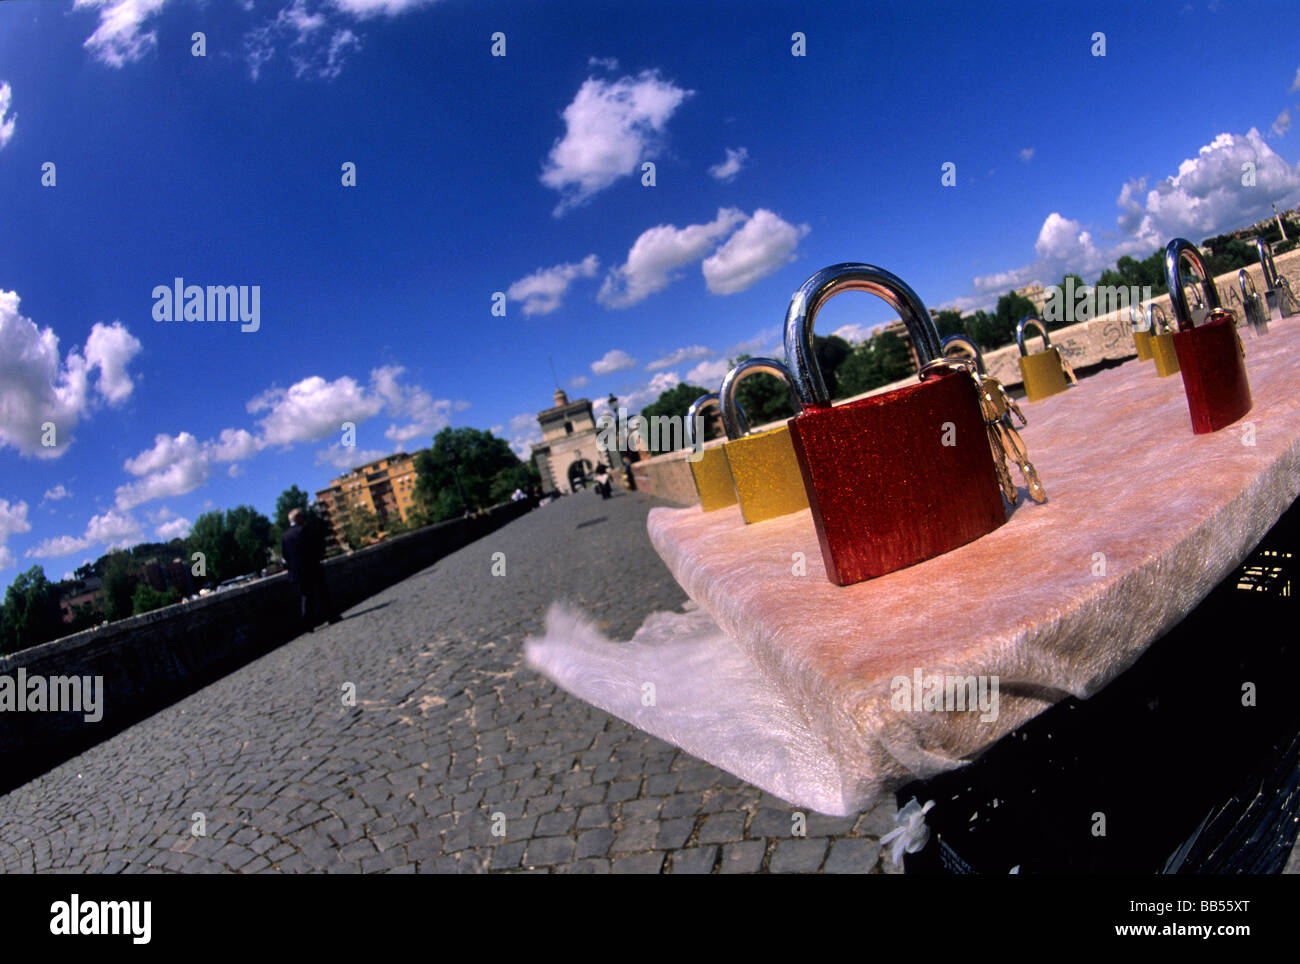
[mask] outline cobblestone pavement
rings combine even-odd
[[[0,871],[181,871],[743,873],[760,871],[897,872],[881,855],[880,835],[893,828],[894,803],[842,820],[807,814],[805,837],[792,836],[793,807],[572,697],[523,665],[521,641],[541,631],[545,610],[556,598],[574,601],[614,638],[629,638],[650,611],[679,609],[686,599],[648,543],[644,521],[652,500],[633,493],[606,500],[584,492],[538,510],[355,607],[342,622],[299,638],[0,798]],[[492,553],[505,552],[506,576],[492,577]],[[506,836],[493,836],[493,814],[504,814]],[[347,683],[355,684],[356,706],[343,706]]]

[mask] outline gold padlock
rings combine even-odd
[[[1157,305],[1151,305],[1152,318],[1150,343],[1158,377],[1166,377],[1181,371],[1173,339],[1173,330],[1162,308]]]
[[[718,393],[709,393],[697,399],[688,409],[685,436],[690,452],[687,457],[703,511],[708,512],[736,504],[737,498],[728,461],[721,445],[703,448],[702,420],[705,412],[720,405]]]
[[[1017,343],[1022,357],[1018,359],[1026,396],[1029,401],[1037,401],[1063,391],[1067,388],[1067,368],[1058,348],[1051,345],[1050,338],[1045,327],[1040,320],[1032,316],[1023,317],[1017,327]],[[1025,347],[1025,329],[1028,324],[1038,328],[1044,341],[1044,350],[1030,355]]]
[[[1140,305],[1130,305],[1130,320],[1138,361],[1148,361],[1152,359],[1151,340],[1150,328],[1151,324],[1150,308],[1145,308]]]
[[[787,426],[750,434],[749,426],[735,398],[737,386],[743,378],[760,372],[773,375],[783,380],[788,388],[796,416],[803,410],[795,391],[792,377],[784,365],[772,359],[752,358],[740,362],[726,374],[719,392],[721,414],[728,440],[722,447],[729,464],[742,516],[747,525],[795,512],[809,505],[803,478]]]

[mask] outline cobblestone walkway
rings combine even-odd
[[[792,836],[795,811],[785,803],[570,696],[522,665],[522,640],[541,631],[546,608],[556,599],[570,599],[615,638],[628,638],[652,610],[677,610],[686,599],[650,546],[644,527],[651,500],[629,493],[605,501],[583,492],[542,508],[354,608],[342,622],[296,640],[0,798],[0,871],[13,871],[648,872],[897,872],[881,858],[880,835],[893,828],[893,801],[853,818],[835,819],[806,814],[806,836]],[[490,575],[495,552],[505,552],[506,576]],[[345,685],[355,684],[356,706],[344,706]]]

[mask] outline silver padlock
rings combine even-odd
[[[1293,295],[1289,282],[1277,272],[1271,248],[1262,237],[1256,237],[1254,241],[1259,255],[1261,268],[1266,288],[1264,299],[1269,321],[1279,321],[1300,312],[1300,306]]]
[[[1256,337],[1268,334],[1268,314],[1266,305],[1254,286],[1253,280],[1246,269],[1242,268],[1239,272],[1238,277],[1240,296],[1246,321]]]

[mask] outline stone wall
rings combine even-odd
[[[1136,355],[1127,309],[1051,331],[1052,344],[1060,347],[1073,368],[1080,370],[1111,362],[1119,362]],[[682,452],[674,452],[637,463],[635,472],[638,488],[682,505],[697,504],[698,496]],[[1011,388],[1018,388],[1022,381],[1018,364],[1019,348],[1014,344],[987,353],[984,358],[989,373]],[[1300,297],[1300,249],[1275,257],[1277,272],[1288,280],[1294,292]],[[1233,271],[1215,277],[1215,282],[1225,306],[1239,310],[1239,306],[1229,298],[1229,291],[1238,289],[1238,273]],[[845,401],[881,394],[914,382],[915,375],[881,387]],[[1265,288],[1261,267],[1256,264],[1247,268],[1258,292],[1263,295]],[[1150,302],[1160,305],[1172,323],[1173,317],[1167,293]],[[1036,336],[1026,342],[1031,353],[1042,344]],[[772,428],[779,423],[758,428]]]
[[[103,676],[102,720],[90,724],[77,712],[0,712],[0,792],[5,792],[293,638],[298,598],[284,573],[260,581],[100,627],[0,658],[0,675],[16,679],[20,670],[31,676]],[[451,521],[399,536],[324,563],[325,575],[336,605],[342,611],[527,513],[529,502],[498,505],[480,518]]]

